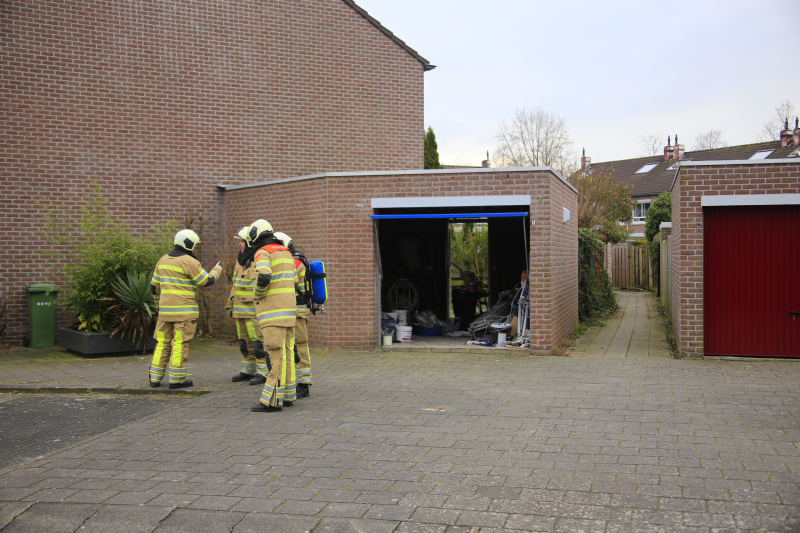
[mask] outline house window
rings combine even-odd
[[[637,203],[634,208],[633,219],[633,223],[644,223],[646,218],[647,212],[652,202],[649,201]]]

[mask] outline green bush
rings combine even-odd
[[[171,249],[175,223],[171,222],[156,226],[146,235],[134,236],[129,233],[121,217],[113,215],[108,209],[99,184],[92,183],[87,189],[77,217],[69,218],[65,213],[71,209],[58,202],[43,203],[45,224],[42,230],[42,241],[49,243],[40,254],[46,258],[46,264],[64,276],[65,288],[60,294],[61,301],[75,311],[75,328],[88,333],[101,332],[109,327],[110,314],[108,298],[116,298],[111,284],[129,270],[137,272],[151,272],[159,258]]]
[[[671,192],[664,192],[652,203],[647,213],[645,227],[645,237],[648,243],[654,286],[658,287],[659,283],[660,229],[661,222],[671,222]]]
[[[602,317],[614,312],[617,307],[616,300],[612,290],[610,277],[606,270],[595,270],[595,263],[599,252],[604,244],[590,229],[580,228],[579,236],[579,319],[582,324],[593,325]]]

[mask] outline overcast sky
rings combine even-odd
[[[577,158],[582,147],[594,162],[633,158],[644,154],[638,142],[640,135],[662,132],[663,137],[676,134],[689,151],[697,134],[716,128],[729,145],[750,144],[781,100],[789,100],[800,112],[800,0],[655,1],[641,0],[632,1],[446,0],[356,0],[357,4],[438,68],[425,74],[425,126],[435,129],[442,164],[479,164],[488,151],[494,151],[499,120],[512,118],[516,109],[540,107],[567,119]]]

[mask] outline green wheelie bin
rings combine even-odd
[[[36,347],[49,347],[55,345],[55,301],[59,290],[57,286],[49,284],[32,284],[26,286],[29,332],[25,346]]]

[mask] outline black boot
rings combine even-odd
[[[178,383],[170,383],[169,385],[169,389],[175,389],[191,387],[193,386],[193,382],[190,380],[185,380],[184,382]]]
[[[249,380],[250,385],[262,385],[267,382],[266,381],[266,377],[261,375],[256,375]]]
[[[159,382],[150,381],[149,383],[151,388],[156,388],[161,386],[161,383]]]
[[[251,412],[277,412],[282,411],[282,407],[276,407],[265,405],[260,403],[255,406],[251,407]]]
[[[247,381],[254,377],[252,374],[246,374],[241,372],[231,378],[232,383],[233,382],[240,382]]]
[[[305,398],[310,396],[310,390],[309,385],[302,383],[297,384],[296,395],[297,399]]]

